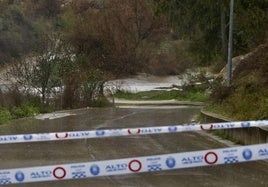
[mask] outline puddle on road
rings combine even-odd
[[[50,113],[46,114],[40,114],[36,116],[35,115],[35,119],[43,120],[48,119],[52,120],[53,119],[61,118],[73,115],[74,115],[76,114],[66,113]]]

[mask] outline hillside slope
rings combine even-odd
[[[222,87],[218,87],[214,88],[214,92],[212,95],[212,99],[214,96],[214,103],[210,109],[216,112],[237,120],[245,120],[264,119],[268,119],[268,40],[266,43],[258,47],[254,52],[254,53],[240,61],[233,73],[232,85],[231,88]]]

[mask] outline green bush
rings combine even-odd
[[[19,118],[20,118],[24,117],[24,113],[22,109],[23,108],[17,107],[13,107],[11,111],[12,114],[12,118],[16,118],[14,119]]]
[[[109,100],[108,102],[107,98],[103,97],[102,97],[98,98],[98,99],[93,101],[92,106],[95,107],[105,107],[110,105]]]
[[[253,93],[247,93],[247,90],[239,89],[235,93],[230,96],[222,105],[225,112],[230,116],[238,120],[253,120],[257,119],[261,120],[262,119],[267,119],[268,115],[268,107],[267,102],[264,95],[261,95],[263,94],[259,92]]]
[[[221,102],[215,103],[209,107],[208,111],[209,110],[213,112],[218,113],[230,118],[237,120],[257,120],[267,119],[268,115],[268,102],[267,97],[266,97],[268,92],[263,89],[262,91],[258,90],[254,92],[246,87],[239,87],[227,98]]]
[[[10,120],[11,118],[12,120],[12,116],[10,112],[7,108],[1,108],[0,111],[0,124],[2,124]]]
[[[189,93],[189,100],[192,101],[198,101],[202,102],[208,100],[208,98],[209,96],[203,92],[198,92],[194,93]]]
[[[39,113],[39,109],[36,107],[28,104],[24,104],[20,107],[15,107],[11,110],[12,116],[14,119],[19,118],[28,117],[33,116]]]
[[[221,102],[226,99],[234,92],[234,88],[233,87],[229,87],[225,85],[222,84],[222,80],[221,79],[219,80],[214,81],[211,87],[212,91],[211,96],[210,94],[210,99],[214,102]]]
[[[22,106],[22,109],[24,112],[25,117],[33,116],[39,113],[39,109],[37,107],[30,105],[26,104]]]
[[[39,105],[39,106],[35,108],[39,110],[38,113],[49,113],[53,111],[53,108],[51,106],[45,105],[41,104],[43,105]]]

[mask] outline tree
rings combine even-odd
[[[83,50],[76,54],[75,53],[74,47],[70,46],[68,42],[64,41],[66,35],[60,35],[55,25],[56,22],[59,26],[65,26],[61,19],[57,19],[61,10],[61,0],[53,1],[43,1],[23,0],[25,1],[11,2],[11,5],[6,2],[0,2],[0,9],[5,10],[4,14],[0,13],[0,46],[4,46],[0,50],[0,59],[5,52],[13,52],[7,56],[10,60],[12,56],[13,62],[8,69],[7,75],[7,79],[12,80],[12,86],[21,92],[28,94],[39,95],[43,103],[50,103],[59,97],[62,99],[62,106],[70,108],[90,105],[97,99],[103,95],[103,85],[106,79],[102,70],[98,69],[99,66],[93,66],[90,62],[94,53],[85,54]],[[56,95],[51,92],[61,90],[60,95]],[[91,7],[97,8],[99,7],[91,3]],[[68,2],[65,8],[68,14]],[[27,44],[28,48],[24,48],[23,44]],[[28,44],[26,39],[29,39],[30,43]],[[4,7],[8,7],[7,11]],[[83,45],[87,45],[86,41]]]
[[[163,14],[167,15],[168,21],[181,38],[185,38],[192,41],[192,49],[202,61],[211,61],[212,58],[220,54],[222,55],[222,59],[226,59],[226,30],[228,27],[228,21],[229,0],[205,0],[201,1],[189,0],[170,0],[166,1],[158,0],[151,0],[155,6],[155,11],[156,15]],[[245,1],[243,0],[238,0],[235,2],[234,23],[234,54],[244,53],[264,40],[267,36],[268,8],[268,0]]]
[[[76,3],[74,7],[72,7],[74,12],[80,12],[76,16],[76,20],[73,28],[68,30],[70,34],[68,34],[69,40],[75,48],[77,53],[86,53],[89,59],[88,63],[104,71],[112,72],[117,75],[122,74],[134,73],[142,68],[143,64],[143,58],[141,58],[146,53],[142,49],[145,42],[154,37],[163,25],[164,23],[154,18],[152,14],[152,7],[146,1],[140,0],[128,0],[126,1],[120,0],[108,1],[101,5],[92,7],[90,3],[80,6]]]
[[[34,19],[38,18],[43,16],[44,17],[51,19],[53,19],[57,17],[60,14],[61,10],[61,5],[63,5],[64,1],[64,0],[24,0],[23,5],[25,11]]]
[[[259,45],[265,42],[268,37],[268,0],[262,0],[246,1],[241,0],[235,1],[234,14],[234,48],[236,55],[240,52],[244,53],[249,52],[249,49],[255,48]]]
[[[0,16],[0,63],[5,63],[9,62],[13,58],[18,58],[22,56],[22,54],[26,54],[30,52],[30,49],[35,48],[36,40],[37,42],[36,34],[33,28],[33,23],[28,18],[23,11],[19,3],[5,4],[5,1],[0,1],[0,9],[2,9]]]
[[[178,34],[181,39],[186,39],[192,41],[191,51],[195,51],[195,55],[204,62],[210,61],[213,57],[217,55],[221,49],[219,46],[220,42],[219,42],[221,37],[225,49],[226,38],[225,33],[226,27],[226,23],[224,23],[225,13],[225,4],[224,0],[216,0],[218,1],[210,0],[198,1],[192,0],[188,1],[182,0],[171,0],[167,1],[155,0],[153,2],[155,6],[155,15],[166,14],[169,22],[174,31]],[[222,20],[220,17],[219,11],[222,15]]]
[[[56,69],[58,66],[59,62],[63,60],[66,56],[62,52],[61,47],[59,43],[57,35],[51,34],[49,37],[45,37],[43,41],[43,50],[41,54],[34,54],[31,56],[26,57],[21,60],[16,60],[10,67],[7,73],[7,79],[14,79],[13,83],[22,91],[29,94],[34,94],[41,95],[41,99],[43,103],[47,103],[47,97],[50,95],[53,88],[60,85],[60,80]]]

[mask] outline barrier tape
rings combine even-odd
[[[69,179],[75,179],[95,177],[138,173],[147,172],[151,172],[168,170],[186,168],[205,166],[211,166],[225,164],[229,164],[259,160],[268,159],[268,143],[263,144],[244,146],[197,151],[191,152],[177,153],[157,155],[109,160],[97,161],[91,162],[66,164],[62,165],[56,165],[36,167],[22,168],[0,170],[0,184],[28,183],[32,182],[49,181],[53,181]]]
[[[33,134],[6,135],[0,135],[0,144],[3,144],[29,142],[53,141],[60,140],[82,139],[91,138],[110,137],[123,136],[153,134],[167,133],[184,132],[190,131],[209,130],[229,129],[236,128],[260,127],[268,125],[268,120],[264,120],[260,121],[251,121],[229,122],[218,123],[202,124],[176,125],[170,126],[164,126],[144,127],[134,128],[112,129],[100,130],[82,131],[60,132],[45,133]]]

